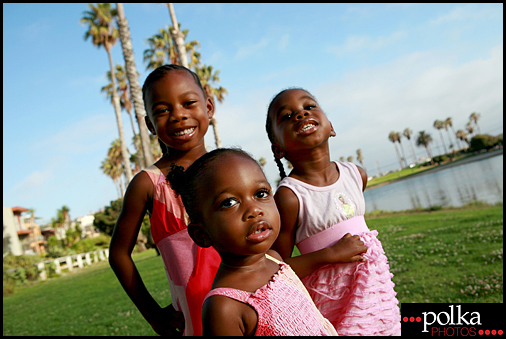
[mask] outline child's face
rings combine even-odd
[[[153,134],[158,136],[167,146],[184,151],[192,149],[197,145],[204,142],[204,136],[207,131],[209,124],[209,119],[214,115],[214,106],[211,99],[206,99],[202,91],[190,74],[183,71],[172,71],[153,83],[151,91],[147,93],[146,98],[147,115],[146,122],[149,129]]]
[[[278,146],[287,153],[300,150],[307,147],[313,147],[335,135],[332,125],[316,101],[310,94],[303,90],[297,89],[293,89],[282,93],[273,103],[269,112],[269,117],[273,123],[273,134]]]
[[[205,230],[211,239],[213,245],[222,255],[228,253],[235,255],[252,255],[266,252],[272,245],[278,236],[280,227],[280,218],[269,183],[259,165],[246,157],[234,154],[227,154],[215,160],[209,171],[205,172],[201,181],[205,187],[200,188],[199,206],[202,211],[202,218]]]

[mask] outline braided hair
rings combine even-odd
[[[306,90],[302,88],[296,87],[292,87],[283,90],[276,95],[271,101],[269,105],[267,110],[266,129],[268,137],[272,145],[276,142],[273,131],[273,121],[275,119],[270,117],[270,113],[274,102],[283,94],[287,91],[296,89],[304,91],[314,97],[311,93]],[[282,163],[280,159],[274,155],[274,159],[278,168],[280,174],[281,180],[287,176]]]
[[[204,90],[199,78],[196,73],[186,67],[174,64],[166,64],[168,65],[163,65],[157,68],[149,74],[144,83],[142,89],[142,96],[146,112],[148,112],[148,108],[146,106],[146,97],[151,90],[154,83],[158,80],[162,78],[168,73],[172,71],[184,71],[189,73],[195,81],[195,82],[199,87],[204,95],[204,98],[208,98],[205,90]],[[158,139],[163,155],[166,155],[168,152],[168,147],[159,139]]]

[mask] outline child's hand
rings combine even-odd
[[[358,261],[366,261],[363,255],[367,250],[368,248],[360,238],[357,234],[352,236],[350,233],[346,233],[336,244],[334,244],[331,248],[335,261],[336,262],[348,263]]]
[[[155,332],[161,336],[182,336],[185,326],[185,322],[183,313],[175,310],[171,303],[157,314],[156,320],[149,322]]]

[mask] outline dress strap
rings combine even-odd
[[[244,303],[248,303],[247,302],[252,293],[232,288],[214,288],[216,289],[211,290],[206,296],[204,300],[214,295],[220,295],[225,296]]]

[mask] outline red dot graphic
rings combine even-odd
[[[416,320],[417,322],[421,322],[421,317],[417,317]]]
[[[498,335],[502,335],[503,333],[503,331],[502,330],[498,330]]]
[[[404,322],[408,322],[408,317],[404,317],[403,320]]]
[[[414,322],[415,320],[415,318],[414,317],[410,317],[410,322]]]
[[[489,329],[488,331],[487,329],[485,332],[486,335],[489,335],[490,333]]]
[[[492,335],[496,335],[496,330],[492,330],[491,333]]]
[[[483,333],[483,330],[479,330],[478,334],[479,332],[479,335],[483,335],[484,331]]]

